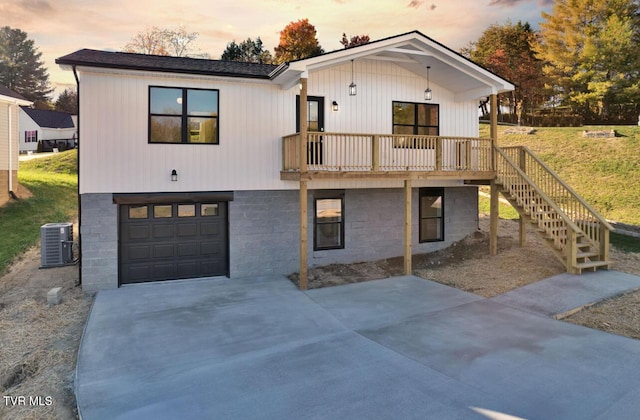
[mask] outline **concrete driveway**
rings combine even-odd
[[[76,392],[82,419],[407,419],[504,418],[609,419],[638,418],[640,411],[640,340],[634,340],[552,320],[553,308],[535,304],[546,297],[562,310],[561,293],[569,300],[622,291],[640,287],[639,277],[609,272],[611,286],[602,287],[602,279],[596,276],[563,276],[489,300],[416,277],[408,276],[301,292],[282,276],[247,279],[207,279],[131,286],[98,293],[84,335],[78,359]],[[556,294],[544,296],[545,287]]]

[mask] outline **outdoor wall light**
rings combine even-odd
[[[176,170],[174,168],[171,172],[171,181],[175,181],[174,182],[178,180],[178,175]]]
[[[357,86],[354,82],[353,80],[354,64],[354,60],[351,60],[351,83],[349,86],[349,95],[351,96],[355,96],[357,93]]]
[[[336,112],[339,111],[339,106],[337,102],[335,101],[333,101],[332,104],[332,111]]]
[[[430,66],[427,66],[427,87],[424,92],[424,98],[427,102],[428,101],[432,100],[432,91],[430,88]]]

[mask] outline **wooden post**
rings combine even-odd
[[[375,172],[379,171],[380,159],[380,151],[379,136],[377,135],[373,135],[372,138],[372,170]]]
[[[566,229],[567,239],[566,246],[567,244],[566,255],[566,264],[567,272],[574,274],[579,274],[578,269],[574,267],[574,262],[577,262],[577,241],[575,233],[571,227],[567,226]]]
[[[404,181],[404,275],[412,275],[412,240],[411,236],[412,226],[411,214],[412,206],[412,183],[409,179]]]
[[[437,137],[436,140],[436,147],[435,151],[436,155],[436,171],[441,171],[442,169],[443,156],[442,137]]]
[[[499,207],[499,196],[498,187],[495,181],[496,180],[492,180],[490,186],[490,255],[497,255],[497,237],[498,229]]]
[[[525,245],[526,241],[526,224],[525,220],[522,215],[520,215],[518,220],[519,224],[519,246],[522,247]]]
[[[495,162],[495,151],[493,150],[493,146],[498,146],[497,139],[498,136],[497,131],[498,126],[497,123],[497,110],[498,106],[496,93],[495,94],[490,95],[490,108],[491,112],[490,117],[490,134],[492,145],[492,152],[491,167],[492,171],[496,171]]]
[[[307,110],[307,78],[300,78],[300,83],[301,87],[300,94],[299,119],[300,123],[300,153],[299,157],[300,161],[300,174],[307,172],[307,162],[308,148],[307,144],[308,140],[307,135],[308,128],[307,125],[308,121]]]
[[[308,194],[307,187],[307,181],[301,180],[300,183],[300,240],[299,248],[300,256],[299,281],[299,290],[307,290],[308,286],[307,259],[308,246],[307,235],[308,228],[307,225],[307,198]]]
[[[609,261],[609,251],[610,231],[605,226],[601,225],[600,228],[601,229],[600,236],[600,258],[604,261]]]

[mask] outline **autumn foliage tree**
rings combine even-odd
[[[491,25],[481,36],[478,41],[463,49],[463,53],[475,62],[515,84],[516,88],[513,92],[501,95],[501,104],[506,105],[517,118],[518,123],[522,122],[522,115],[545,102],[546,98],[544,87],[544,80],[542,72],[543,62],[536,57],[533,46],[537,41],[535,32],[528,23],[519,22],[515,24],[508,22],[503,25]]]
[[[275,62],[280,63],[301,59],[318,55],[324,53],[323,49],[320,45],[316,36],[316,29],[306,18],[288,24],[280,33],[280,38],[279,45],[275,47]]]
[[[356,35],[349,38],[347,37],[346,33],[343,33],[340,42],[345,48],[349,48],[369,43],[371,38],[367,35]]]

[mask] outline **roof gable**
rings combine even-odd
[[[74,128],[74,125],[71,114],[66,113],[64,112],[34,109],[22,106],[21,110],[25,112],[37,125],[43,128],[54,128],[59,129]]]

